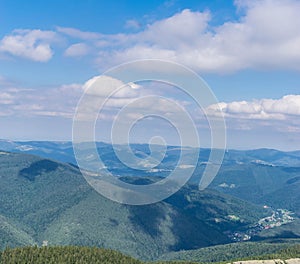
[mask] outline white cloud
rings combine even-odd
[[[0,111],[2,116],[9,116],[13,115],[17,117],[20,116],[54,116],[54,112],[59,116],[68,118],[72,118],[78,101],[83,92],[82,84],[69,84],[51,88],[43,89],[26,89],[16,86],[13,89],[10,83],[6,81],[7,85],[0,85]]]
[[[248,101],[222,102],[216,105],[212,105],[207,108],[206,111],[208,118],[213,118],[221,113],[215,110],[221,109],[225,118],[229,145],[233,144],[235,147],[245,146],[249,141],[253,141],[251,148],[263,147],[281,148],[286,149],[288,145],[292,148],[298,148],[300,125],[300,95],[287,95],[277,99],[265,99]],[[291,145],[290,139],[294,141],[293,145]]]
[[[8,53],[12,55],[29,59],[34,61],[45,62],[51,59],[54,53],[49,44],[56,40],[57,36],[55,32],[51,31],[33,30],[14,30],[11,35],[4,36],[0,42],[0,52]]]
[[[103,97],[122,98],[126,99],[127,98],[135,98],[140,96],[141,94],[139,90],[141,86],[135,83],[131,82],[127,84],[123,83],[122,81],[115,78],[113,78],[109,76],[101,75],[103,76],[97,76],[89,80],[83,85],[83,89],[85,90],[85,93],[89,95]]]
[[[126,85],[121,81],[108,76],[99,76],[91,79],[83,85],[75,83],[62,85],[58,87],[34,89],[25,89],[0,76],[0,108],[1,116],[12,116],[45,116],[73,118],[77,105],[81,96],[82,96],[85,91],[91,100],[86,107],[87,112],[92,113],[90,112],[98,111],[97,104],[92,104],[101,98],[106,98],[110,92],[115,91],[116,85],[122,89],[113,94],[106,104],[106,119],[109,117],[111,121],[115,115],[114,111],[125,106],[140,95],[141,86],[134,83],[130,83]],[[95,85],[95,82],[100,82],[101,85]]]
[[[264,99],[252,101],[239,101],[227,103],[223,102],[216,105],[212,105],[207,108],[207,112],[212,115],[220,113],[216,110],[221,109],[225,116],[235,118],[249,119],[282,120],[300,116],[300,95],[287,95],[279,99]]]
[[[293,69],[300,70],[300,22],[299,18],[300,2],[296,0],[237,0],[235,3],[240,16],[238,20],[233,20],[217,25],[211,23],[211,18],[214,14],[207,11],[203,12],[186,9],[170,17],[156,21],[141,28],[136,20],[128,20],[125,26],[137,29],[135,33],[123,34],[105,34],[94,32],[85,32],[75,28],[57,27],[56,32],[37,30],[14,30],[11,35],[4,36],[0,42],[0,55],[5,53],[38,61],[47,61],[52,58],[54,52],[51,46],[53,39],[63,36],[67,39],[76,39],[80,41],[67,47],[64,54],[68,56],[84,56],[93,53],[91,57],[101,69],[116,65],[125,62],[138,59],[161,59],[172,60],[190,67],[199,72],[232,72],[243,69]]]
[[[7,104],[12,104],[14,102],[14,98],[12,94],[5,92],[0,92],[0,104],[9,105]]]
[[[187,9],[179,13],[178,13],[171,17],[154,23],[148,26],[144,32],[140,33],[140,37],[141,37],[143,41],[151,43],[154,45],[158,45],[167,49],[174,49],[183,48],[187,46],[196,46],[202,43],[197,43],[198,36],[204,34],[207,29],[208,23],[210,19],[210,14],[206,12],[203,13],[199,12],[193,12]],[[191,39],[193,42],[191,43]]]
[[[88,54],[89,52],[89,46],[84,43],[76,43],[78,44],[74,44],[67,48],[64,54],[65,56],[74,57],[80,57]]]
[[[61,27],[57,27],[56,30],[60,33],[62,33],[71,37],[74,38],[85,40],[91,40],[98,39],[103,35],[98,33],[92,32],[86,32],[73,28]]]
[[[259,69],[271,69],[275,68],[300,70],[300,21],[298,17],[300,10],[300,2],[293,0],[258,0],[237,2],[238,7],[243,10],[243,14],[238,21],[226,22],[222,25],[214,26],[210,24],[211,15],[207,12],[192,11],[187,9],[168,18],[157,21],[149,25],[143,30],[134,34],[123,35],[119,34],[99,36],[98,42],[111,49],[99,50],[98,64],[103,67],[131,60],[150,58],[173,60],[193,68],[198,71],[215,72],[227,72],[250,68]]]
[[[103,110],[99,116],[99,121],[103,127],[109,127],[109,124],[113,121],[124,106],[131,104],[127,107],[128,112],[124,113],[120,120],[125,123],[131,122],[150,113],[175,120],[175,126],[184,124],[186,118],[182,111],[185,109],[189,112],[201,132],[209,129],[204,118],[194,118],[197,113],[193,113],[189,110],[194,110],[193,105],[189,106],[189,102],[185,102],[183,97],[176,96],[168,90],[164,89],[156,83],[140,83],[143,85],[129,83],[127,86],[121,81],[108,76],[101,76],[107,85],[102,85],[89,91],[88,95],[91,101],[88,101],[80,118],[87,120],[92,116],[91,114],[99,111],[97,103],[97,99],[107,95],[107,91],[115,90],[115,84],[123,88],[109,99]],[[249,101],[223,102],[217,105],[211,105],[206,111],[211,115],[217,114],[216,109],[221,108],[226,118],[227,128],[234,133],[263,133],[260,131],[275,131],[281,135],[291,135],[296,138],[299,133],[300,121],[300,95],[287,95],[278,99],[265,99]],[[93,78],[84,85],[73,83],[51,88],[31,90],[19,87],[14,83],[0,77],[0,116],[9,116],[26,118],[46,116],[56,118],[56,117],[72,119],[78,102],[84,91],[89,87],[99,81],[99,77]],[[168,126],[163,127],[154,121],[145,122],[145,134],[151,131],[155,128],[162,130],[168,135]],[[151,97],[153,93],[159,96],[155,98]],[[173,100],[175,104],[170,103],[167,99]]]
[[[97,76],[87,81],[84,85],[84,89],[86,94],[94,96],[107,97],[112,93],[118,88],[124,87],[125,85],[123,82],[117,79],[113,78],[109,76]]]
[[[133,117],[139,117],[151,115],[157,115],[175,119],[180,123],[184,123],[186,116],[183,112],[185,108],[184,105],[185,101],[179,101],[175,99],[165,91],[160,93],[155,93],[161,88],[158,84],[156,88],[152,89],[152,83],[142,85],[131,82],[127,84],[122,81],[109,76],[105,76],[101,75],[93,78],[86,82],[83,87],[85,92],[85,96],[78,110],[78,118],[85,120],[91,120],[101,109],[101,113],[105,112],[106,119],[107,121],[109,116],[111,121],[118,116],[118,114],[124,110],[126,111],[125,118],[122,119],[125,123],[130,121]]]

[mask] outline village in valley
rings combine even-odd
[[[261,219],[255,224],[250,226],[249,227],[246,231],[236,231],[228,233],[229,238],[234,242],[248,241],[249,240],[253,237],[261,232],[261,231],[270,229],[284,225],[292,222],[295,220],[294,213],[288,210],[284,209],[272,209],[272,215]],[[239,221],[240,219],[236,216],[230,215],[229,218],[234,221]],[[264,207],[265,209],[269,209],[269,208],[266,204]]]

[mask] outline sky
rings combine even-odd
[[[0,138],[15,140],[71,140],[73,117],[79,100],[95,76],[104,75],[111,68],[127,62],[144,59],[159,59],[178,63],[192,70],[204,80],[216,96],[219,102],[206,106],[202,113],[195,104],[193,98],[189,98],[175,87],[157,82],[136,83],[125,86],[123,90],[114,95],[97,122],[97,140],[110,141],[110,128],[118,112],[132,100],[155,94],[162,98],[154,102],[133,107],[132,111],[158,111],[160,115],[177,114],[177,110],[168,108],[167,98],[181,106],[193,117],[200,135],[202,146],[209,147],[210,131],[207,119],[219,117],[221,108],[226,124],[227,148],[243,149],[268,148],[287,150],[300,150],[300,0],[238,0],[234,1],[210,0],[128,1],[98,1],[94,0],[78,1],[30,1],[0,0]],[[131,135],[132,141],[143,142],[161,134],[168,144],[178,144],[176,125],[163,124],[162,120],[147,118],[134,126],[135,132]],[[99,90],[94,96],[102,96]],[[178,114],[178,123],[182,122]],[[121,80],[110,80],[116,83]],[[108,87],[97,87],[104,90]]]

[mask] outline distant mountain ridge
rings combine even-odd
[[[273,149],[269,149],[261,148],[263,149],[245,150],[239,150],[227,149],[225,155],[224,160],[224,164],[248,164],[250,163],[274,166],[300,167],[300,150],[296,151],[281,151]],[[74,157],[72,142],[68,141],[20,141],[0,140],[0,150],[4,150],[14,152],[18,152],[32,154],[47,158],[49,158],[64,162],[68,162],[76,164],[76,160]],[[103,151],[108,155],[115,158],[112,145],[104,142],[96,142],[97,147]],[[131,146],[135,151],[149,152],[148,144],[132,144]],[[200,162],[207,162],[210,151],[211,150],[203,148],[200,152]],[[168,146],[168,150],[167,154],[172,156],[177,155],[181,148],[177,146]],[[187,154],[194,149],[192,148],[184,148],[183,153]],[[122,145],[118,145],[118,147],[122,147]]]
[[[300,216],[300,177],[300,151],[286,152],[270,149],[259,149],[255,150],[227,150],[223,162],[222,166],[217,176],[209,187],[224,193],[229,194],[250,202],[263,205],[265,204],[277,208],[286,208],[296,212]],[[120,177],[166,177],[175,168],[180,155],[187,157],[196,150],[192,148],[181,148],[177,146],[168,146],[166,156],[158,166],[153,169],[141,171],[129,168],[119,161],[111,144],[100,142],[96,144],[102,160],[113,175]],[[72,142],[31,141],[25,142],[0,140],[0,149],[14,152],[32,154],[62,162],[72,163],[76,166],[76,161],[73,150]],[[201,149],[198,163],[194,173],[189,183],[198,184],[203,172],[209,157],[210,149]],[[132,150],[137,156],[142,157],[150,153],[148,144],[131,144]],[[115,146],[122,151],[126,151],[123,145]]]

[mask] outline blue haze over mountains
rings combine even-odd
[[[221,192],[232,195],[257,204],[263,204],[267,202],[270,204],[285,206],[296,211],[300,214],[300,198],[300,151],[285,152],[273,149],[257,149],[253,150],[226,150],[222,166],[218,174],[209,187]],[[111,144],[100,142],[96,142],[99,155],[107,168],[112,174],[118,177],[149,177],[155,179],[168,176],[177,164],[180,155],[186,156],[185,161],[188,161],[188,157],[195,149],[187,147],[181,148],[177,146],[168,146],[165,157],[157,167],[147,170],[137,170],[129,168],[118,159]],[[0,149],[7,151],[23,153],[36,155],[45,158],[77,165],[72,146],[72,142],[30,141],[25,142],[0,140]],[[201,149],[197,166],[194,173],[189,182],[193,184],[198,184],[209,157],[210,149]],[[131,147],[135,155],[141,158],[148,156],[150,152],[148,144],[132,144]],[[286,200],[280,198],[283,194],[293,197],[289,204],[285,204]],[[124,145],[115,145],[120,150],[127,151]]]

